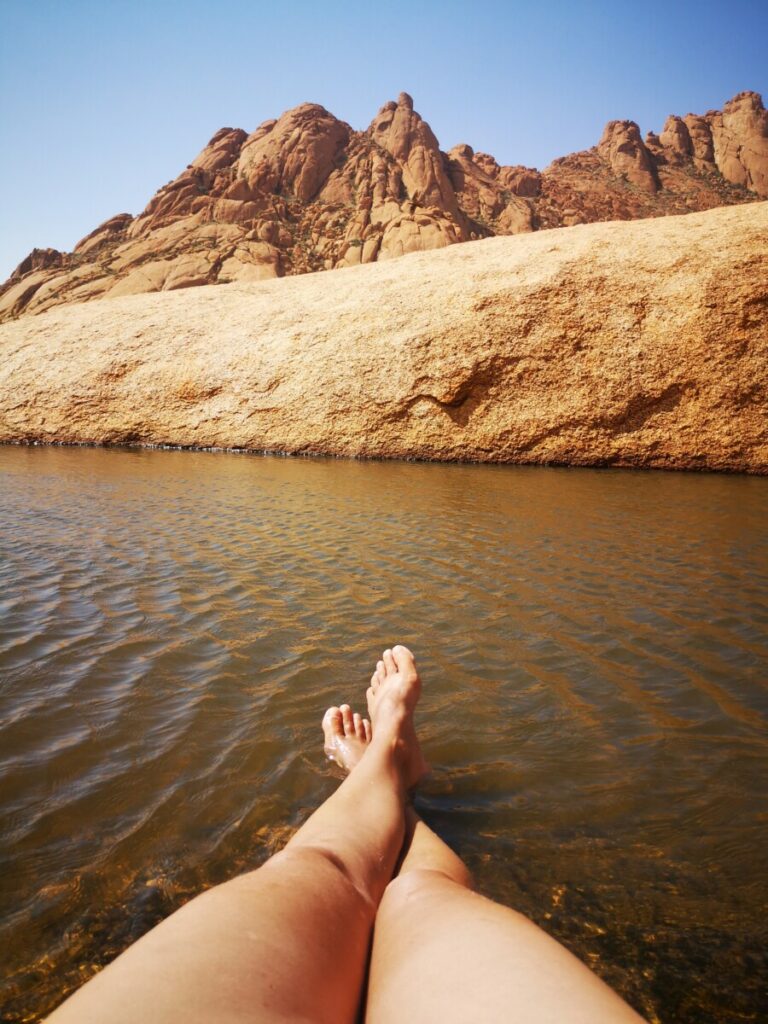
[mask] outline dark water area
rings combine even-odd
[[[277,459],[205,453],[0,448],[0,947],[3,952],[2,1021],[35,1021],[142,933],[203,888],[264,862],[339,783],[323,756],[319,721],[326,706],[346,700],[361,707],[373,664],[384,646],[401,641],[415,650],[425,683],[418,725],[434,771],[418,801],[426,819],[467,861],[483,893],[523,911],[572,949],[653,1022],[737,1022],[761,1020],[768,977],[768,735],[768,480],[738,476]]]

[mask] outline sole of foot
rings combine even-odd
[[[372,734],[370,721],[352,710],[348,704],[343,704],[339,707],[333,706],[326,711],[322,721],[322,727],[324,735],[324,749],[327,757],[349,773],[359,762],[370,743]]]

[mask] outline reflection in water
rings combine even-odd
[[[421,799],[426,819],[466,858],[483,891],[531,915],[592,965],[652,1020],[755,1021],[766,970],[768,856],[759,832],[768,814],[764,686],[768,664],[768,481],[752,478],[607,471],[286,460],[198,453],[0,448],[0,812],[0,943],[9,950],[9,978],[0,995],[7,1021],[35,1020],[137,936],[199,890],[264,860],[338,783],[322,757],[319,720],[326,705],[344,699],[359,702],[381,646],[400,641],[415,649],[426,682],[420,725],[434,772]]]

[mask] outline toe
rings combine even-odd
[[[397,673],[397,665],[393,656],[392,649],[388,649],[383,652],[383,660],[387,675]]]
[[[335,737],[343,735],[343,720],[341,711],[339,707],[332,706],[326,711],[322,721],[323,730],[327,741],[331,740]]]
[[[379,682],[377,671],[374,672],[371,678],[369,691],[375,693],[376,689],[378,688]]]
[[[365,741],[365,732],[364,732],[362,716],[358,713],[354,713],[353,717],[354,725],[354,732],[356,737],[362,741]]]
[[[372,733],[371,724],[368,719],[364,719],[363,724],[365,739],[366,742],[370,742],[372,738]]]
[[[378,684],[382,684],[386,676],[386,668],[384,662],[380,660],[377,663],[376,669],[376,673]]]
[[[415,661],[412,652],[406,647],[402,645],[395,645],[391,652],[393,659],[397,666],[397,670],[403,673],[415,672]]]
[[[355,736],[354,723],[354,719],[352,711],[348,704],[344,704],[340,706],[340,710],[342,718],[344,735],[349,736]]]

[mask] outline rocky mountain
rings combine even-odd
[[[598,146],[554,161],[546,170],[498,164],[493,157],[461,144],[444,153],[428,124],[420,117],[407,93],[384,105],[366,131],[356,131],[320,106],[307,103],[261,125],[249,135],[241,129],[222,128],[176,179],[160,189],[138,217],[120,213],[95,229],[69,253],[35,248],[0,288],[0,320],[99,297],[172,290],[213,283],[245,282],[381,261],[410,252],[440,248],[457,242],[606,220],[626,220],[703,210],[768,197],[768,115],[757,92],[742,92],[725,104],[722,111],[668,118],[661,132],[642,135],[633,121],[609,121]]]
[[[67,306],[0,325],[0,442],[171,445],[333,455],[723,470],[768,474],[768,201],[675,217],[594,224],[480,241],[331,273],[106,299]],[[445,186],[433,167],[433,188]]]

